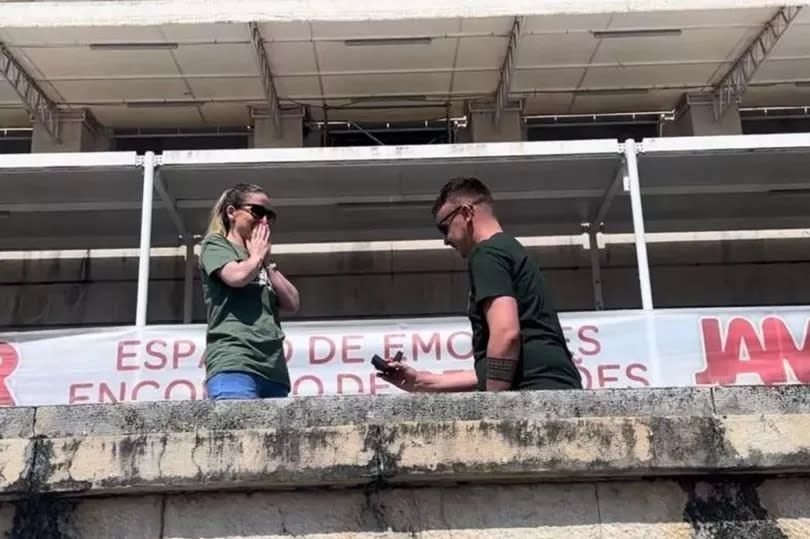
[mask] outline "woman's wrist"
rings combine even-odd
[[[255,271],[260,269],[264,266],[264,262],[262,258],[256,255],[250,254],[247,260],[251,267]]]

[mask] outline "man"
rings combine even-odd
[[[488,188],[478,178],[466,177],[451,180],[441,190],[433,207],[434,222],[444,238],[445,244],[452,246],[468,263],[470,286],[468,313],[473,332],[474,370],[440,375],[414,369],[403,363],[388,361],[390,370],[380,374],[383,379],[406,390],[415,392],[528,390],[541,389],[581,389],[581,377],[571,358],[558,317],[547,291],[544,278],[524,247],[513,237],[503,232],[494,211],[494,201]]]

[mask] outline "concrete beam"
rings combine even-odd
[[[89,109],[67,111],[63,110],[57,113],[59,138],[54,138],[50,132],[48,125],[34,118],[32,135],[31,148],[32,153],[77,152],[103,152],[111,149],[111,140],[109,132],[98,121]]]
[[[299,148],[303,146],[303,123],[304,111],[302,106],[291,109],[282,111],[278,110],[274,111],[269,108],[251,108],[250,113],[253,125],[253,131],[249,138],[249,148]]]
[[[684,94],[676,107],[674,116],[672,120],[664,121],[662,125],[662,135],[666,137],[675,136],[675,137],[737,135],[742,135],[742,126],[737,103],[726,104],[722,117],[717,117],[717,94],[706,92],[704,93],[690,93]]]
[[[243,0],[233,3],[230,8],[205,0],[135,0],[126,2],[90,1],[58,2],[57,1],[0,3],[0,19],[5,27],[33,28],[38,27],[109,26],[267,22],[316,21],[376,21],[418,19],[447,19],[582,14],[735,9],[781,7],[784,0],[714,0],[708,3],[703,0],[591,0],[573,2],[569,0],[545,0],[530,2],[523,0],[503,0],[497,3],[486,0],[455,0],[438,3],[433,0],[413,0],[409,2],[382,2],[360,3],[353,0],[290,0],[283,2],[267,2],[263,0]]]
[[[486,101],[467,102],[467,113],[468,125],[465,136],[465,142],[481,143],[494,142],[518,142],[526,139],[526,126],[521,117],[523,103],[520,99],[509,100],[503,104],[487,99]]]

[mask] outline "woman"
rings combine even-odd
[[[298,290],[268,260],[271,244],[271,233],[276,215],[271,206],[269,198],[259,186],[240,184],[225,191],[213,208],[208,232],[201,246],[200,262],[207,315],[206,349],[204,355],[206,370],[206,390],[210,399],[245,399],[286,397],[290,390],[290,381],[283,350],[284,335],[279,320],[279,311],[296,312],[300,307]]]

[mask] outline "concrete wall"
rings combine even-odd
[[[468,283],[465,264],[449,249],[438,251],[404,251],[279,255],[277,259],[283,271],[292,279],[302,294],[303,306],[298,318],[320,318],[376,316],[412,316],[464,313]],[[655,304],[660,307],[734,306],[810,304],[810,250],[805,239],[652,244],[648,246]],[[0,304],[8,306],[0,312],[0,329],[80,325],[128,324],[134,323],[137,259],[7,260],[0,263]],[[581,246],[535,248],[531,250],[550,283],[555,302],[562,311],[589,310],[594,308],[589,254]],[[601,252],[603,291],[606,309],[640,308],[634,245],[609,245]],[[154,258],[151,269],[149,321],[153,323],[177,323],[182,321],[184,260],[180,258]],[[205,320],[200,284],[195,281],[194,321]]]
[[[810,533],[810,483],[804,477],[810,470],[810,386],[702,388],[284,399],[275,401],[191,402],[0,409],[0,533],[11,539],[319,537],[341,538],[386,537],[643,538],[653,537],[804,538]]]
[[[564,538],[568,539],[733,538],[807,538],[810,530],[807,506],[810,496],[807,481],[800,479],[742,479],[723,481],[685,479],[531,485],[452,486],[435,488],[393,488],[369,494],[360,490],[294,492],[206,493],[71,499],[61,498],[43,500],[41,507],[49,519],[41,523],[13,517],[20,504],[0,504],[0,528],[9,538],[88,539],[225,539],[303,537],[336,539],[385,538]]]

